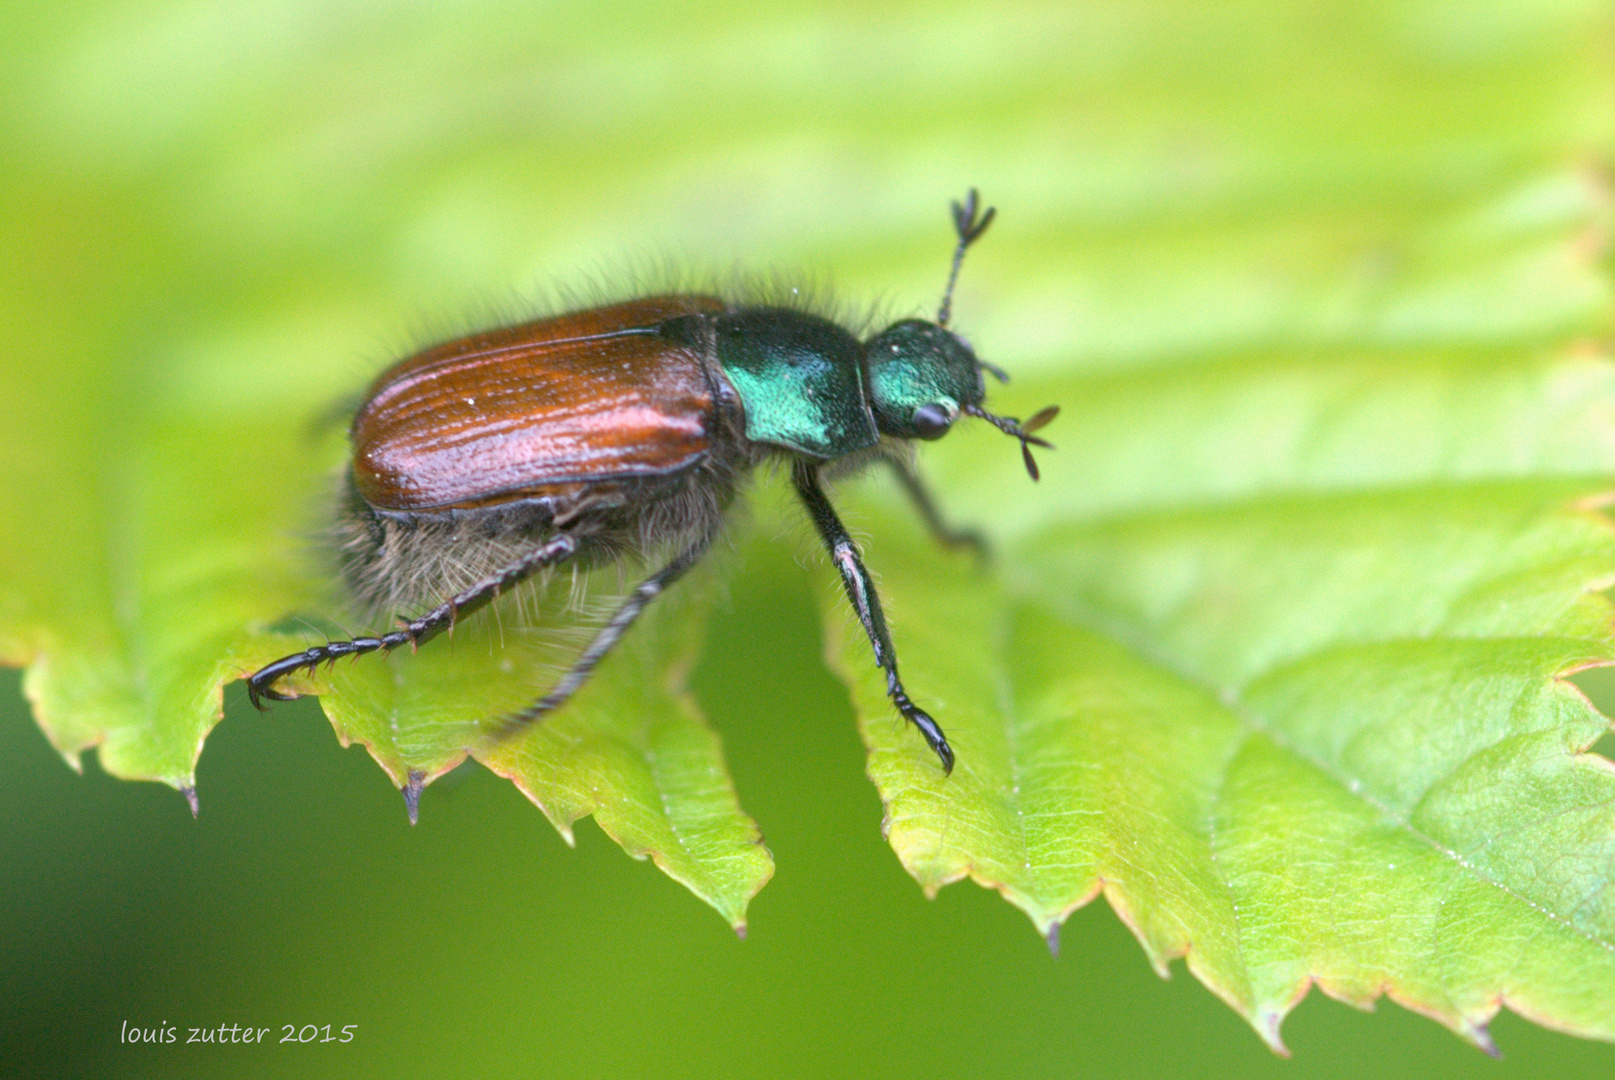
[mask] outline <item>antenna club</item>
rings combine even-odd
[[[977,189],[971,188],[962,203],[957,201],[951,203],[958,240],[943,300],[940,306],[936,323],[940,327],[946,328],[951,314],[951,300],[964,255],[969,246],[983,234],[995,216],[996,208],[990,207],[977,219],[979,197]]]

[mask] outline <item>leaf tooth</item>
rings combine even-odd
[[[1051,956],[1057,959],[1059,955],[1061,923],[1057,921],[1050,924],[1046,934],[1046,939]]]
[[[1487,1023],[1466,1023],[1459,1029],[1459,1033],[1466,1039],[1494,1059],[1501,1059],[1502,1055],[1491,1035]]]
[[[1285,1058],[1291,1057],[1291,1053],[1283,1041],[1280,1029],[1285,1014],[1283,1010],[1268,1009],[1251,1018],[1252,1025],[1257,1033],[1274,1053]]]
[[[184,785],[179,788],[179,792],[184,796],[190,808],[193,815],[193,819],[197,817],[199,813],[199,801],[197,793],[193,785]]]
[[[425,775],[423,771],[411,769],[408,774],[407,782],[402,791],[410,824],[414,825],[418,823],[419,804],[420,796],[424,786]]]

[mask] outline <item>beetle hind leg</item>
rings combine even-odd
[[[493,601],[505,590],[518,584],[539,570],[567,561],[578,553],[578,540],[570,534],[562,533],[549,539],[518,560],[474,584],[420,617],[403,623],[398,629],[384,635],[331,642],[283,657],[252,674],[247,680],[248,696],[255,708],[265,709],[264,700],[289,700],[296,696],[277,691],[273,686],[278,680],[301,670],[313,670],[321,664],[351,655],[355,656],[377,651],[388,651],[406,644],[414,648],[452,627],[459,617],[471,614]]]
[[[657,596],[699,561],[711,545],[713,532],[705,531],[681,553],[636,586],[569,669],[544,696],[526,708],[499,721],[493,734],[496,742],[505,740],[559,708],[581,688],[595,668],[618,643],[624,634]]]

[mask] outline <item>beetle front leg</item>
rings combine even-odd
[[[654,599],[702,558],[712,542],[712,535],[703,535],[683,552],[638,585],[569,669],[546,695],[525,709],[505,718],[496,730],[495,739],[502,740],[559,708],[583,685],[594,669],[617,644],[623,635]]]
[[[931,494],[908,460],[893,454],[885,458],[935,540],[946,548],[955,549],[964,547],[972,549],[979,560],[985,562],[989,555],[987,540],[977,529],[952,526],[944,520]]]
[[[955,757],[940,726],[909,698],[898,676],[896,658],[877,593],[855,545],[820,486],[818,466],[798,462],[793,471],[793,481],[797,492],[813,520],[842,578],[847,595],[871,642],[877,664],[886,671],[888,695],[901,714],[916,726],[940,760],[946,773],[951,773]]]
[[[249,676],[247,682],[249,698],[256,709],[265,709],[261,699],[290,700],[295,696],[274,690],[274,682],[301,669],[313,670],[321,663],[345,656],[390,650],[405,644],[416,647],[452,626],[458,617],[476,612],[496,598],[502,591],[516,585],[541,569],[559,564],[573,557],[577,551],[577,539],[564,533],[551,538],[518,561],[479,581],[441,605],[385,635],[332,642],[281,658]]]

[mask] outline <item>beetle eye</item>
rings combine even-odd
[[[948,432],[954,419],[945,407],[934,402],[916,409],[912,417],[911,423],[918,437],[928,440],[935,440]]]

